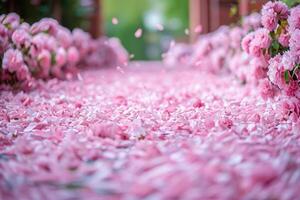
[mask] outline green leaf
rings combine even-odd
[[[281,0],[289,6],[289,7],[293,7],[299,4],[300,4],[300,0]]]
[[[279,52],[280,46],[281,46],[278,42],[278,41],[274,39],[272,42],[270,49],[269,49],[271,57],[272,57],[276,56]]]
[[[56,56],[54,52],[51,52],[51,65],[53,65],[57,62],[55,60]]]
[[[273,41],[273,45],[272,45],[274,49],[278,50],[280,46],[278,42],[275,40]]]
[[[286,83],[289,83],[289,71],[285,71],[284,74],[284,78]]]
[[[274,39],[275,37],[275,32],[273,30],[271,33],[270,31],[271,38]]]

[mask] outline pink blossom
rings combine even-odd
[[[181,64],[188,65],[189,63],[190,58],[192,55],[192,48],[189,46],[183,43],[178,43],[171,47],[170,48],[168,52],[166,54],[164,59],[164,63],[168,66],[173,66],[177,64]],[[194,54],[195,58],[195,62],[197,62],[197,53],[195,50]]]
[[[127,62],[128,62],[128,54],[126,50],[122,47],[121,42],[118,38],[110,38],[109,40],[108,38],[108,42],[107,40],[109,46],[113,49],[114,49],[115,52],[118,60],[117,63],[122,65]]]
[[[299,99],[298,99],[294,97],[287,97],[283,99],[279,103],[278,111],[282,114],[283,117],[286,117],[290,115],[291,114],[295,114],[297,118],[300,116],[300,104]]]
[[[67,48],[72,44],[73,40],[71,32],[67,29],[63,27],[59,27],[57,32],[56,37],[57,41],[62,47]]]
[[[27,88],[35,84],[32,79],[45,78],[49,78],[50,75],[60,77],[70,77],[70,73],[66,76],[67,71],[75,71],[79,62],[87,66],[92,62],[94,66],[113,65],[113,64],[127,65],[128,54],[119,41],[103,38],[101,43],[91,38],[89,34],[80,29],[74,29],[72,33],[67,29],[59,25],[56,20],[47,18],[42,19],[30,26],[28,23],[24,22],[21,25],[19,16],[14,13],[9,14],[0,16],[0,52],[3,64],[0,69],[0,82],[10,84]],[[62,68],[60,67],[70,65],[71,67]],[[3,52],[6,52],[4,57]],[[105,43],[105,47],[102,45]]]
[[[22,54],[19,50],[15,49],[8,49],[4,54],[2,64],[2,68],[6,70],[7,70],[12,73],[18,71],[18,67],[19,69],[23,63],[23,59]]]
[[[273,58],[270,59],[269,64],[268,76],[271,82],[276,85],[281,89],[284,89],[286,85],[286,83],[284,77],[284,67],[281,62],[282,58],[282,56],[280,55],[278,55]]]
[[[34,47],[39,51],[43,50],[41,49],[46,49],[50,51],[55,51],[58,45],[54,37],[45,33],[42,32],[37,34],[32,37],[32,41],[31,42]]]
[[[274,4],[273,7],[273,8],[276,13],[278,18],[281,19],[287,19],[289,14],[289,10],[287,5],[284,3],[280,1],[276,1],[272,4]]]
[[[263,99],[273,98],[275,95],[275,89],[273,85],[272,85],[268,79],[263,79],[259,82],[260,92],[260,93]]]
[[[270,31],[274,31],[276,29],[278,21],[277,20],[275,11],[271,9],[272,10],[267,10],[262,12],[262,15],[261,22],[264,27],[265,28],[269,30]]]
[[[276,29],[278,22],[278,20],[284,20],[288,18],[289,12],[287,5],[279,1],[272,2],[270,1],[263,6],[261,13],[262,11],[262,25],[267,29],[270,31],[274,31]]]
[[[204,106],[205,104],[199,99],[198,99],[193,103],[193,107],[196,108],[200,108]]]
[[[249,15],[244,17],[242,22],[242,26],[245,31],[255,30],[261,27],[261,15],[258,13],[253,13]]]
[[[0,23],[0,45],[1,43],[0,48],[0,54],[2,54],[6,49],[8,45],[8,41],[9,39],[8,35],[8,31],[6,27]]]
[[[298,6],[291,9],[291,11],[290,15],[288,19],[289,29],[291,33],[296,29],[300,29],[300,5],[298,5]]]
[[[34,49],[33,48],[37,50],[38,51],[42,50],[45,46],[45,42],[49,39],[48,38],[47,34],[43,33],[39,33],[39,34],[33,36],[32,39],[32,47],[30,48]]]
[[[299,90],[299,88],[298,81],[290,80],[286,87],[285,86],[284,91],[287,96],[291,96],[292,97],[296,95],[296,94]]]
[[[262,56],[263,50],[269,48],[270,45],[272,40],[268,30],[263,28],[261,28],[257,30],[256,31],[249,34],[243,39],[242,44],[243,49],[248,53],[253,56],[258,57]]]
[[[230,30],[230,34],[231,44],[233,48],[240,48],[241,44],[242,37],[244,36],[244,32],[242,28],[238,27],[236,27]]]
[[[80,42],[86,42],[90,40],[91,38],[91,37],[88,33],[83,31],[83,30],[77,28],[72,31],[72,32],[75,44],[76,43],[78,43],[78,46]]]
[[[254,69],[254,75],[253,73],[254,78],[258,80],[266,77],[267,70],[268,64],[264,58],[262,57],[257,57],[253,59],[250,62],[251,67],[255,68]]]
[[[13,33],[11,38],[14,44],[19,48],[28,48],[30,44],[31,40],[31,36],[24,30],[19,28],[20,29],[15,30]]]
[[[300,41],[299,43],[300,39],[300,29],[298,29],[294,30],[291,34],[291,37],[289,41],[290,43],[290,49],[291,53],[295,58],[296,56],[299,62],[300,59]]]
[[[73,41],[75,46],[78,50],[79,51],[79,55],[80,57],[84,57],[88,52],[90,47],[89,44],[91,41],[91,36],[87,33],[80,29],[77,28],[72,31],[73,39]]]
[[[269,47],[271,43],[271,39],[272,40],[268,30],[261,28],[259,29],[255,32],[255,36],[254,40],[258,43],[260,43],[260,47],[264,49]]]
[[[281,63],[285,71],[286,70],[292,71],[294,68],[296,64],[296,57],[294,57],[292,53],[289,51],[288,51],[284,53],[281,59]]]
[[[252,32],[248,34],[243,38],[241,45],[244,51],[246,51],[248,54],[250,51],[250,45],[255,36],[254,32]]]
[[[41,73],[42,77],[47,77],[50,69],[51,63],[51,56],[50,52],[44,49],[38,54],[38,55],[37,59],[40,67],[41,67]]]
[[[2,24],[7,25],[8,25],[10,31],[11,29],[12,31],[16,29],[19,25],[20,23],[20,19],[19,15],[18,15],[15,13],[9,13],[9,14],[5,16],[2,22]]]
[[[30,30],[30,25],[26,22],[24,22],[20,24],[19,28],[25,30],[23,31],[29,32]]]
[[[76,64],[79,60],[79,53],[76,48],[72,46],[72,47],[69,48],[67,52],[67,61],[71,64]]]
[[[26,64],[23,63],[23,65],[22,63],[16,72],[16,74],[19,80],[24,81],[22,80],[27,80],[30,76],[29,70],[28,69],[26,65]]]
[[[231,119],[224,117],[226,118],[221,118],[218,122],[220,127],[223,129],[230,129],[233,125],[233,121]]]
[[[50,18],[44,18],[40,20],[40,21],[33,24],[30,29],[31,34],[35,35],[35,34],[44,32],[49,34],[54,35],[57,33],[58,26],[58,22],[54,19]]]
[[[59,48],[58,49],[55,56],[55,62],[56,66],[60,67],[64,65],[66,62],[67,54],[64,48],[61,47]]]
[[[260,45],[262,44],[257,40],[253,40],[250,44],[249,50],[249,54],[253,56],[258,57],[262,56],[262,49]]]
[[[47,36],[47,39],[44,44],[44,48],[50,51],[55,51],[58,47],[59,44],[58,43],[55,37],[51,36]]]
[[[287,32],[282,32],[279,37],[278,40],[279,43],[284,47],[288,47],[289,45],[290,34]]]

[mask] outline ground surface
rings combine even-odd
[[[128,69],[111,69],[89,70],[81,73],[76,81],[61,81],[51,80],[30,93],[22,93],[0,92],[0,199],[23,199],[27,200],[68,199],[206,199],[297,199],[300,195],[300,133],[276,111],[275,103],[263,101],[251,86],[242,86],[231,77],[208,74],[191,69],[170,70],[161,68],[158,63],[153,69],[147,69],[144,63],[135,63]]]

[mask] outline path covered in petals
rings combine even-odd
[[[287,120],[287,113],[280,112],[280,106],[276,99],[269,102],[262,100],[256,88],[250,85],[243,85],[230,76],[214,75],[189,68],[173,69],[165,69],[158,63],[133,63],[127,68],[88,70],[80,73],[77,79],[72,81],[51,80],[42,84],[39,88],[28,93],[0,91],[0,199],[44,200],[51,199],[161,199],[296,199],[300,196],[300,128]]]

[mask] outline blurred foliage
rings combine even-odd
[[[281,0],[284,2],[290,7],[293,7],[300,4],[300,0]]]
[[[0,0],[0,13],[7,13],[12,11],[9,5],[13,3],[14,12],[17,12],[26,22],[33,23],[45,17],[52,17],[54,18],[53,14],[53,10],[54,0],[40,0],[36,1],[30,0]],[[60,0],[56,1],[61,5],[61,21],[62,25],[72,29],[76,27],[80,27],[84,29],[88,28],[88,21],[86,17],[89,13],[91,8],[81,5],[81,0]]]
[[[232,17],[238,15],[238,6],[234,4],[230,7],[229,17]]]
[[[166,43],[174,38],[181,41],[187,40],[187,36],[184,34],[184,30],[189,27],[188,20],[188,0],[103,0],[103,17],[106,34],[110,37],[118,37],[129,52],[135,55],[134,59],[161,59],[162,49],[166,48]],[[59,3],[61,8],[60,16],[62,25],[70,29],[77,27],[87,30],[90,24],[88,17],[94,7],[85,5],[92,1],[90,0],[0,0],[0,13],[7,13],[13,11],[18,13],[26,22],[33,23],[45,17],[51,17],[55,18],[54,13],[54,2]],[[152,23],[149,27],[149,21],[152,20],[153,14],[158,16],[160,22],[164,27],[164,31],[157,31]],[[139,28],[143,29],[143,36],[138,39],[134,37],[134,33]],[[119,25],[113,25],[111,21],[114,16],[119,19]]]
[[[124,1],[118,0],[103,0],[103,4],[105,28],[106,34],[111,37],[119,37],[125,47],[130,53],[134,54],[134,59],[140,60],[141,59],[145,60],[152,59],[160,59],[164,43],[172,38],[183,40],[188,39],[184,34],[184,29],[188,28],[188,0],[128,0]],[[161,23],[164,27],[164,31],[157,31],[153,26],[152,28],[147,25],[147,18],[156,17],[149,14],[155,13],[161,17]],[[143,29],[143,36],[137,39],[133,36],[138,27]],[[116,17],[119,21],[118,25],[112,25],[112,18]]]

